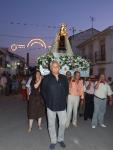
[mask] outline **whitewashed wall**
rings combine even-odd
[[[105,72],[107,77],[110,76],[113,78],[113,32],[110,32],[112,33],[107,33],[109,34],[105,35],[104,39],[105,37],[106,52],[106,60],[104,64],[103,62],[100,64],[96,63],[96,64],[94,63],[93,70],[94,75],[97,75],[98,73],[99,68],[105,68]],[[100,44],[99,46],[100,39],[97,37],[93,42],[93,62],[96,62],[95,61],[95,52],[99,51],[100,49]],[[89,43],[85,45],[84,45],[83,49],[86,51],[82,54],[87,56],[91,53],[89,52],[90,50],[88,46],[90,43]],[[82,47],[81,50],[82,52]]]

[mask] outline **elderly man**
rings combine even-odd
[[[43,81],[42,86],[42,93],[46,103],[47,110],[48,124],[48,128],[51,142],[50,147],[51,150],[55,149],[56,144],[58,140],[58,142],[62,148],[64,148],[66,147],[64,143],[64,135],[66,120],[66,101],[68,93],[68,82],[67,77],[59,73],[60,69],[60,66],[58,62],[56,61],[52,61],[50,64],[50,70],[52,72],[48,75],[46,75]],[[56,119],[56,115],[58,115],[59,123],[58,138],[57,135],[55,125]]]

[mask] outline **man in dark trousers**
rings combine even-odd
[[[64,142],[64,135],[66,120],[66,101],[68,93],[69,88],[68,87],[68,82],[67,77],[59,73],[60,69],[60,64],[56,61],[52,61],[50,64],[50,69],[51,73],[50,74],[45,76],[43,81],[42,84],[42,93],[45,100],[46,105],[47,109],[48,127],[50,138],[51,142],[50,147],[51,150],[55,149],[55,147],[57,143],[58,142],[62,148],[65,148],[66,146]],[[58,115],[59,122],[58,137],[57,136],[55,125],[56,119],[56,115]]]

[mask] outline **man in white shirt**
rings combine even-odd
[[[105,76],[104,74],[100,74],[99,79],[95,84],[94,99],[94,111],[92,121],[92,128],[95,128],[97,125],[99,123],[101,127],[106,127],[106,125],[104,123],[104,116],[106,111],[106,107],[107,97],[108,95],[110,99],[110,103],[111,105],[112,97],[112,93],[113,93],[109,85],[106,81]]]

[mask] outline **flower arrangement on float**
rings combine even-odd
[[[85,59],[80,56],[69,56],[67,55],[56,57],[52,54],[47,54],[42,56],[41,56],[37,58],[37,66],[39,67],[41,66],[45,69],[47,69],[51,61],[56,60],[60,63],[61,67],[61,69],[65,66],[66,66],[70,69],[68,70],[72,70],[76,68],[77,70],[82,71],[88,70],[90,66],[90,62],[89,61]]]

